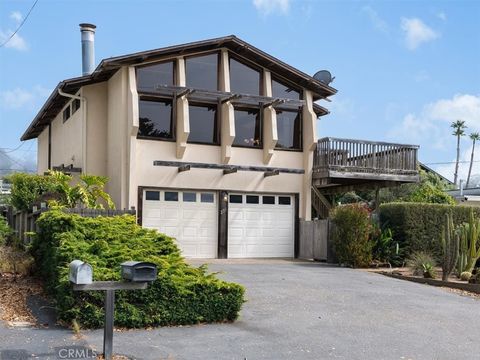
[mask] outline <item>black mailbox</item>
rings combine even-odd
[[[133,261],[128,261],[121,264],[121,274],[123,279],[135,282],[148,282],[156,280],[157,276],[157,266],[154,264],[149,262]]]

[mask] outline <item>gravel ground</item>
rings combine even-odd
[[[368,272],[328,266],[319,263],[262,260],[236,261],[212,261],[209,269],[222,272],[221,277],[245,285],[248,302],[244,305],[239,320],[232,324],[217,324],[115,332],[114,337],[114,352],[138,359],[276,359],[439,359],[473,359],[480,354],[480,320],[480,300],[463,296],[442,289],[390,278]],[[81,338],[73,336],[70,330],[57,329],[9,328],[4,323],[0,327],[0,349],[23,349],[30,354],[40,354],[42,359],[58,359],[58,347],[73,345],[87,346],[102,350],[102,330],[83,331]]]

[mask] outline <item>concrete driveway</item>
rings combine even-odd
[[[315,263],[274,260],[224,261],[216,260],[210,266],[211,271],[222,271],[221,278],[244,284],[248,301],[244,306],[239,320],[232,324],[220,324],[114,332],[114,351],[140,359],[273,359],[473,359],[480,355],[480,300],[461,296],[442,289],[389,278],[363,271],[333,267]],[[102,331],[84,331],[82,340],[75,340],[68,330],[7,329],[0,325],[0,348],[5,349],[25,349],[30,353],[43,354],[42,358],[57,358],[53,348],[72,344],[87,345],[102,350]]]

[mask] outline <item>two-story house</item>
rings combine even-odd
[[[314,102],[335,94],[335,89],[288,65],[234,36],[229,36],[104,59],[93,69],[93,37],[95,26],[81,23],[84,61],[84,76],[60,82],[20,139],[38,139],[38,173],[56,169],[107,176],[109,180],[107,189],[118,208],[136,208],[140,224],[175,237],[185,256],[205,258],[274,257],[294,257],[298,244],[298,223],[300,219],[310,220],[312,205],[312,173],[317,142],[317,119],[329,112]]]

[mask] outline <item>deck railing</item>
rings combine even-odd
[[[334,138],[322,138],[318,142],[314,158],[314,173],[323,173],[329,171],[361,173],[384,174],[407,175],[418,175],[417,158],[418,146],[358,140]]]

